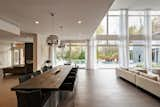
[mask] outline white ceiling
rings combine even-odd
[[[30,33],[37,33],[46,36],[52,33],[53,29],[57,35],[61,37],[59,38],[66,39],[87,39],[92,36],[94,32],[99,24],[101,20],[111,5],[114,0],[0,0],[0,17],[13,23],[19,26],[22,31]],[[49,12],[53,12],[55,13],[54,22],[54,28],[50,28],[53,27],[53,17],[50,16]],[[33,22],[37,20],[41,23],[37,25]],[[82,24],[77,24],[77,20],[82,20]],[[63,26],[63,30],[59,28],[61,27],[59,26]]]
[[[124,9],[124,8],[131,9],[147,9],[160,10],[160,0],[115,0],[115,1],[111,7],[111,10]]]

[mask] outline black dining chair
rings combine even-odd
[[[59,100],[64,103],[65,103],[65,100],[68,99],[73,98],[73,102],[74,100],[75,93],[74,95],[75,91],[74,89],[76,88],[74,88],[76,80],[76,75],[75,77],[73,76],[69,76],[69,74],[63,82],[61,86],[60,85],[59,96]]]
[[[78,69],[79,68],[73,68],[72,67],[71,72],[73,72],[77,73]]]
[[[33,76],[35,77],[41,74],[41,71],[39,70],[37,71],[32,73]]]
[[[52,66],[48,66],[48,68],[50,71],[53,67]]]
[[[27,74],[25,75],[23,75],[19,77],[19,83],[22,83],[30,79],[31,79],[31,75]]]
[[[61,86],[60,85],[60,90],[67,91],[72,91],[73,90],[75,81],[77,76],[76,77],[76,73],[71,73],[71,71],[63,82]]]
[[[69,80],[73,81],[72,80],[74,81],[77,76],[77,73],[78,69],[76,68],[72,68],[70,72],[66,78],[65,81]]]
[[[42,69],[42,72],[44,72],[48,71],[48,67],[46,66],[45,65]]]
[[[25,91],[19,91],[21,90],[17,91],[16,92],[17,100],[18,104],[18,107],[43,107],[43,105],[44,105],[46,101],[44,100],[40,90]]]

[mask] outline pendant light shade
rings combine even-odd
[[[56,35],[49,35],[49,37],[47,39],[47,44],[50,46],[54,45],[58,45],[58,36]]]

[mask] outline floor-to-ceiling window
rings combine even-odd
[[[76,64],[81,68],[86,68],[86,49],[87,51],[86,47],[87,49],[86,43],[71,43],[71,51],[70,58],[72,59],[70,59],[72,63]]]
[[[128,14],[128,28],[129,36],[140,36],[144,35],[144,11],[129,11]]]
[[[152,24],[152,36],[155,36],[160,33],[160,11],[151,11],[151,16],[152,14],[151,18]]]
[[[69,45],[70,47],[69,43],[65,43],[65,47],[62,48],[56,47],[56,61],[57,65],[59,65],[67,63],[70,61],[70,49]]]
[[[129,67],[145,67],[145,43],[143,41],[137,40],[135,41],[131,41],[129,44]]]
[[[75,64],[79,66],[81,68],[86,68],[86,54],[87,46],[85,41],[81,42],[78,42],[70,41],[65,43],[65,47],[63,48],[58,48],[57,46],[56,51],[56,63],[59,65],[67,63]]]
[[[96,31],[97,37],[97,68],[114,68],[118,66],[118,60],[119,62],[118,53],[118,49],[117,40],[118,36],[120,33],[120,11],[109,11],[105,16],[101,22],[99,26]]]
[[[117,37],[120,33],[120,11],[109,11],[107,15],[107,35],[117,35]]]
[[[144,26],[144,11],[128,11],[128,25],[129,41],[129,54],[128,52],[129,56],[129,67],[145,67],[145,43]]]
[[[96,35],[106,35],[107,33],[107,17],[106,14],[98,27],[96,31]]]
[[[99,66],[101,65],[105,66],[109,63],[113,63],[115,61],[111,58],[113,57],[115,53],[119,53],[118,57],[119,56],[123,58],[120,58],[119,58],[118,62],[122,63],[121,66],[132,67],[140,67],[149,69],[157,67],[160,67],[160,11],[154,11],[149,9],[139,10],[135,10],[121,9],[123,10],[115,11],[110,11],[106,14],[96,32],[97,36],[97,63]],[[107,42],[111,40],[116,41],[120,44],[116,46],[119,48],[119,52],[117,52],[116,47],[110,46]],[[126,63],[128,64],[123,64]]]
[[[160,67],[160,37],[159,39],[160,35],[160,11],[151,11],[151,16],[152,14],[151,18],[152,26],[152,67],[155,68]]]
[[[97,43],[97,67],[100,68],[113,68],[118,67],[118,59],[119,61],[118,56],[118,48],[117,43],[114,39],[114,41],[112,40],[106,41],[108,40],[98,40]]]

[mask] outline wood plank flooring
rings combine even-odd
[[[16,95],[15,92],[11,91],[11,87],[12,87],[19,84],[17,77],[18,76],[7,76],[4,80],[2,76],[0,76],[0,107],[17,107]]]
[[[69,102],[64,105],[61,105],[61,107],[111,107],[160,107],[160,100],[141,90],[121,79],[115,77],[115,70],[111,69],[105,69],[103,70],[95,70],[93,71],[79,70],[78,77],[78,84],[76,88],[76,92],[75,97],[76,98],[68,99]],[[5,79],[4,80],[1,76],[0,79],[0,107],[17,107],[16,102],[16,97],[14,92],[10,91],[10,88],[18,84],[18,82],[17,77],[13,76],[9,76]]]

